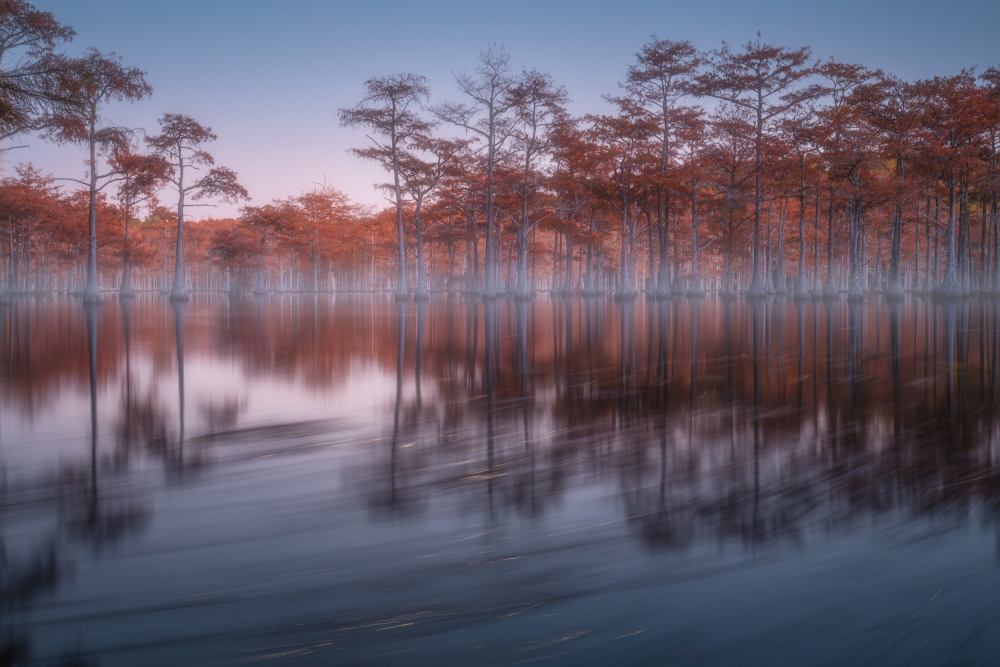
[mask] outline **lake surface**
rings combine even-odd
[[[201,295],[176,308],[151,295],[86,311],[77,300],[55,296],[0,304],[0,665],[447,664],[907,665],[994,664],[1000,652],[1000,428],[995,387],[1000,349],[1000,301],[757,302],[677,299],[659,302],[537,298],[533,303],[437,298],[418,304],[364,295],[279,296],[239,300]]]

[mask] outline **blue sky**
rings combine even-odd
[[[152,3],[133,0],[35,0],[34,4],[75,29],[78,35],[66,50],[76,54],[91,46],[120,55],[126,64],[144,69],[155,94],[139,104],[110,106],[106,116],[115,123],[157,131],[156,119],[164,112],[185,113],[212,127],[220,139],[209,147],[219,163],[236,169],[257,204],[307,190],[324,179],[360,202],[376,204],[383,202],[372,186],[384,177],[378,168],[346,154],[349,147],[365,145],[362,132],[339,127],[336,111],[359,100],[367,77],[410,71],[429,77],[434,102],[457,98],[452,72],[473,69],[478,52],[490,41],[505,45],[516,68],[538,68],[569,89],[574,113],[600,113],[608,109],[601,95],[613,94],[639,47],[655,32],[661,38],[690,41],[702,49],[747,42],[760,30],[765,41],[790,47],[810,46],[815,58],[857,62],[909,79],[956,73],[964,67],[1000,65],[1000,3],[995,0],[940,2],[889,0],[823,2],[691,2],[622,0],[562,2],[516,0],[496,3],[413,1],[351,2],[179,0]],[[74,146],[56,147],[31,138],[29,148],[9,152],[9,165],[28,160],[56,176],[82,176],[84,151]],[[205,215],[234,215],[237,207],[199,209]]]

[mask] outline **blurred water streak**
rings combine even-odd
[[[410,304],[360,294],[239,299],[201,297],[178,307],[152,297],[86,309],[70,298],[18,299],[0,309],[0,664],[233,664],[264,659],[279,664],[506,664],[539,660],[571,664],[987,663],[1000,649],[997,564],[1000,510],[995,382],[1000,346],[1000,303],[990,300],[901,302],[675,300],[623,302],[577,299],[517,301],[440,298]]]

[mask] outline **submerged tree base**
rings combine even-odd
[[[82,300],[84,304],[93,305],[100,305],[103,301],[103,296],[99,290],[95,291],[91,289],[86,289],[82,296]]]
[[[897,303],[905,301],[905,293],[901,290],[888,290],[883,293],[883,297],[887,303]]]
[[[754,280],[748,288],[743,292],[743,296],[750,299],[761,298],[765,298],[774,292],[773,286],[769,287],[765,282]]]
[[[961,300],[970,296],[972,296],[957,288],[949,289],[943,287],[936,289],[929,292],[929,297],[936,302],[943,302]]]

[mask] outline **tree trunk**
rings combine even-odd
[[[568,232],[565,236],[565,261],[564,266],[565,276],[563,282],[563,292],[568,295],[573,293],[573,255],[574,251],[572,237]]]
[[[84,304],[100,304],[102,299],[97,277],[96,244],[96,214],[97,180],[96,139],[96,110],[92,110],[90,121],[89,148],[89,169],[90,173],[89,184],[88,244],[85,285],[83,298]]]
[[[946,258],[945,275],[939,290],[944,296],[956,296],[960,294],[961,290],[958,279],[957,266],[957,223],[955,207],[956,203],[956,180],[954,176],[949,174],[947,179],[948,199],[948,224],[946,232]]]
[[[516,271],[515,296],[526,299],[532,293],[528,278],[528,265],[529,233],[528,194],[526,186],[522,191],[521,212],[521,218],[516,237]]]
[[[121,281],[119,291],[119,298],[131,298],[135,295],[131,277],[132,268],[130,256],[130,252],[126,250],[123,254],[123,263]]]
[[[778,236],[776,259],[776,271],[775,276],[776,280],[775,291],[780,294],[787,294],[787,282],[784,265],[785,218],[787,210],[787,199],[783,198],[779,207]]]
[[[998,196],[996,192],[992,193],[991,209],[992,245],[993,266],[992,269],[993,278],[992,289],[995,292],[1000,291],[1000,205],[998,205]]]
[[[485,257],[485,281],[483,291],[483,298],[488,299],[496,298],[496,276],[494,234],[495,223],[494,216],[494,183],[495,151],[494,118],[491,107],[489,116],[490,120],[488,142],[486,219],[487,223]]]
[[[819,238],[821,207],[820,209],[821,188],[817,179],[816,189],[814,219],[813,259],[813,294],[821,294],[819,279]]]
[[[898,203],[893,209],[891,224],[890,251],[888,283],[886,287],[886,293],[888,297],[900,297],[903,291],[900,274],[900,266],[902,246],[902,226],[904,213],[902,203]],[[919,253],[919,238],[917,244]]]
[[[557,230],[554,235],[553,248],[552,272],[550,290],[553,293],[561,293],[562,268],[561,261],[562,236]]]
[[[910,290],[919,290],[920,272],[920,226],[918,221],[915,225],[915,243],[914,266],[913,279],[910,286]],[[920,215],[920,205],[918,200],[917,205],[917,216],[919,221]]]
[[[403,299],[408,298],[405,239],[405,232],[403,222],[403,206],[399,175],[399,164],[398,160],[396,128],[395,123],[392,128],[391,141],[392,165],[393,171],[397,229],[397,277],[395,289],[396,298]]]
[[[134,297],[134,291],[132,283],[131,268],[131,254],[129,249],[130,231],[130,217],[127,206],[124,218],[123,259],[121,279],[119,289],[119,298],[130,298]]]
[[[646,214],[647,228],[648,262],[646,284],[646,290],[650,293],[656,292],[656,283],[657,277],[655,265],[655,248],[653,240],[653,232],[654,224],[647,207],[643,207]]]
[[[691,280],[688,291],[689,295],[698,295],[702,294],[699,264],[698,217],[696,190],[692,188],[690,204],[691,206],[691,247],[692,260],[691,267]]]
[[[174,278],[169,301],[176,302],[183,302],[189,299],[185,283],[185,270],[183,260],[183,234],[185,197],[184,184],[184,166],[182,158],[178,168],[178,188],[179,196],[178,201],[176,246]]]
[[[835,211],[835,195],[834,190],[831,186],[830,191],[830,200],[828,212],[827,265],[827,277],[823,293],[828,296],[837,294],[836,277],[836,270],[833,257],[833,250],[834,236],[833,232]]]
[[[424,241],[423,236],[422,223],[416,221],[415,228],[417,276],[416,287],[414,293],[414,299],[426,300],[429,296],[426,279],[426,270],[424,260]]]
[[[747,294],[751,297],[760,297],[766,294],[764,267],[762,260],[763,248],[761,217],[762,199],[763,141],[763,126],[762,111],[759,104],[757,110],[755,152],[755,179],[754,212],[753,245],[752,265],[751,269],[752,279]]]
[[[961,292],[967,294],[970,290],[971,255],[970,226],[969,186],[967,179],[963,176],[959,183],[959,198],[957,261],[958,278]]]
[[[806,185],[804,170],[800,180],[799,204],[800,208],[799,215],[799,233],[800,239],[799,248],[800,254],[798,264],[798,275],[795,288],[797,294],[801,295],[806,293],[807,289],[806,266],[806,251],[807,247],[806,232],[806,209],[805,205],[806,193]]]
[[[631,279],[630,264],[633,259],[630,252],[630,243],[631,239],[630,210],[631,204],[627,202],[623,195],[621,213],[621,252],[620,257],[621,261],[619,283],[616,296],[623,298],[634,298],[636,294],[634,284]]]
[[[478,233],[474,214],[467,214],[466,258],[467,266],[467,292],[472,293],[476,293],[480,290],[478,268],[479,263],[478,242]],[[469,265],[471,261],[471,268]]]
[[[737,290],[734,286],[733,267],[734,237],[731,231],[726,238],[726,248],[723,254],[722,289],[720,291],[720,296],[727,297],[736,296]]]
[[[661,210],[658,210],[658,219],[657,224],[659,251],[659,264],[657,278],[657,296],[666,297],[670,295],[670,284],[668,271],[669,239],[669,196],[666,192],[662,194]]]
[[[932,268],[931,261],[931,241],[932,237],[931,233],[930,208],[931,195],[927,195],[927,207],[925,223],[925,267],[926,275],[924,285],[924,291],[931,291],[935,286],[936,274],[936,225],[939,215],[940,201],[935,198],[935,215],[934,219],[935,225],[935,264]]]
[[[657,276],[657,295],[663,297],[670,296],[670,284],[668,270],[670,194],[661,186],[657,192],[657,227],[659,239],[659,270]],[[669,170],[670,150],[670,134],[667,122],[670,105],[668,99],[663,99],[661,103],[664,123],[662,136],[660,162],[660,172],[661,178],[665,179]]]
[[[863,291],[861,274],[862,268],[861,248],[862,250],[861,209],[862,205],[859,193],[855,192],[850,208],[849,235],[849,279],[848,290],[849,296],[857,297],[862,295]]]
[[[595,251],[593,241],[593,237],[596,231],[595,210],[592,205],[590,213],[588,232],[589,234],[587,245],[586,262],[586,273],[584,290],[586,294],[597,294],[595,258]]]

